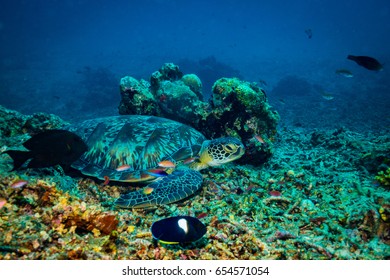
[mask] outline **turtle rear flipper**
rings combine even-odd
[[[146,208],[173,203],[188,197],[193,194],[201,188],[203,179],[201,174],[197,171],[189,169],[183,170],[176,170],[171,174],[150,184],[144,188],[136,191],[121,195],[115,202],[116,206],[122,208]]]

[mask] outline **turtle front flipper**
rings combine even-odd
[[[114,202],[118,207],[125,208],[146,208],[173,203],[186,198],[201,189],[203,179],[201,174],[197,171],[189,169],[185,169],[183,170],[175,170],[172,174],[154,182],[142,189],[122,195]]]

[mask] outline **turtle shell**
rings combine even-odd
[[[72,167],[79,170],[85,175],[96,177],[103,180],[106,175],[113,181],[135,182],[156,179],[147,171],[158,167],[158,163],[164,160],[169,160],[176,163],[197,155],[199,153],[202,144],[206,139],[201,133],[186,125],[168,119],[152,116],[128,115],[99,118],[85,121],[79,124],[67,127],[68,130],[77,134],[84,140],[89,149],[76,161],[72,165]],[[125,171],[117,171],[117,167],[128,166]]]

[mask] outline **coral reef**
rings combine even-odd
[[[48,129],[52,129],[59,128],[65,125],[67,123],[57,116],[52,114],[41,113],[37,113],[30,115],[24,115],[16,111],[7,109],[0,105],[0,138],[11,137],[25,133],[29,133],[31,134],[40,132]]]
[[[278,114],[269,106],[264,90],[254,84],[234,78],[222,78],[216,81],[213,87],[213,99],[209,102],[203,101],[202,84],[199,78],[194,74],[183,75],[178,66],[171,63],[168,63],[162,66],[160,70],[153,73],[150,80],[150,85],[144,81],[138,81],[131,77],[124,77],[121,81],[121,88],[122,100],[119,107],[120,114],[138,114],[155,115],[173,119],[191,126],[203,133],[207,138],[215,138],[223,136],[233,136],[241,139],[248,148],[246,160],[256,165],[264,163],[273,151],[272,147],[276,132],[276,128],[279,118]]]
[[[12,165],[7,155],[0,155],[0,259],[183,259],[220,259],[390,259],[390,195],[387,187],[375,181],[375,172],[368,172],[361,164],[367,151],[378,155],[387,149],[390,143],[383,135],[362,135],[344,129],[331,131],[282,130],[274,143],[274,155],[261,167],[231,164],[203,171],[204,180],[203,188],[199,194],[187,200],[155,209],[137,210],[112,209],[112,201],[125,189],[129,188],[128,184],[116,185],[79,177],[74,174],[70,177],[57,167],[34,170],[9,171]],[[177,215],[187,215],[199,218],[207,227],[207,233],[199,241],[184,246],[160,244],[153,241],[150,228],[154,221]],[[24,132],[20,129],[17,133],[5,140],[15,146],[19,146]],[[26,180],[27,184],[19,188],[12,187],[19,179]],[[143,186],[129,186],[137,189]]]
[[[202,85],[200,80],[196,75],[192,74],[183,75],[180,71],[178,66],[171,63],[166,63],[160,69],[152,74],[150,80],[150,84],[143,80],[139,81],[132,77],[127,76],[121,79],[120,87],[122,98],[119,108],[119,114],[133,114],[154,115],[161,116],[176,120],[190,124],[195,123],[205,114],[208,104],[202,101]]]
[[[119,114],[137,114],[152,115],[156,115],[160,114],[160,109],[152,94],[149,89],[150,85],[147,81],[143,80],[139,81],[132,77],[127,76],[120,79],[120,90],[122,98],[119,107]]]
[[[117,214],[107,211],[98,205],[93,205],[59,190],[54,178],[43,180],[31,177],[27,186],[22,189],[15,189],[8,187],[15,178],[11,176],[1,177],[0,197],[7,201],[0,211],[0,259],[84,259],[94,257],[104,258],[104,253],[112,252],[115,246],[111,243],[115,237],[118,221]]]
[[[255,84],[240,80],[236,78],[221,78],[215,82],[213,89],[212,110],[210,114],[202,121],[201,126],[205,128],[200,131],[206,131],[206,137],[219,137],[226,134],[232,136],[240,138],[247,148],[245,161],[255,165],[263,163],[273,153],[272,142],[275,140],[277,124],[279,120],[279,116],[277,112],[272,109],[268,103],[265,91]]]

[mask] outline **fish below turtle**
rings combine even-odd
[[[178,216],[167,218],[157,221],[152,224],[151,230],[153,238],[161,243],[166,244],[182,244],[194,242],[198,240],[204,236],[207,231],[206,226],[201,222],[197,218],[189,216]]]
[[[230,162],[239,158],[243,155],[245,150],[243,145],[237,138],[227,137],[208,140],[198,131],[186,125],[168,119],[152,116],[128,115],[92,119],[63,128],[80,137],[87,146],[87,150],[71,163],[71,167],[76,169],[85,175],[95,177],[103,181],[138,182],[150,183],[142,189],[123,194],[115,201],[116,207],[131,208],[148,208],[180,201],[194,194],[201,189],[203,178],[199,170],[212,166],[218,166]],[[171,162],[171,167],[162,166],[161,162]],[[13,152],[6,152],[12,157]]]

